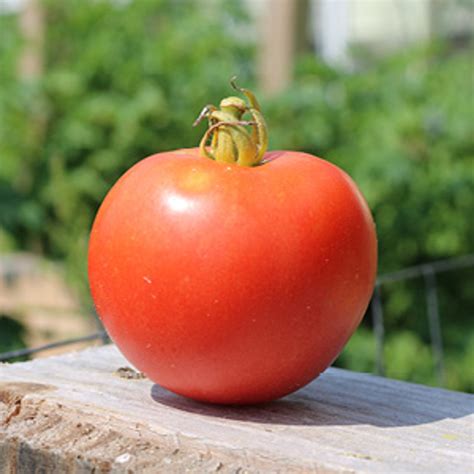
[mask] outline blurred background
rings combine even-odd
[[[98,328],[87,286],[86,261],[88,235],[95,212],[106,193],[122,173],[140,159],[155,152],[197,145],[203,130],[190,127],[203,105],[231,94],[228,78],[238,74],[240,84],[257,92],[270,128],[270,147],[306,151],[325,158],[345,169],[361,187],[375,216],[379,238],[379,280],[369,313],[335,365],[458,390],[474,392],[474,88],[474,2],[470,0],[199,0],[0,0],[0,353],[94,333]]]

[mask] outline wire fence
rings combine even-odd
[[[443,346],[442,334],[440,320],[440,313],[437,289],[437,274],[464,268],[474,267],[474,254],[470,254],[459,257],[427,263],[406,268],[399,271],[382,275],[377,278],[370,306],[373,330],[375,338],[375,373],[383,376],[385,372],[384,350],[385,330],[382,294],[382,287],[398,282],[423,277],[424,285],[430,338],[434,363],[438,385],[443,386],[445,381]],[[61,347],[66,347],[74,344],[99,340],[104,344],[110,342],[107,333],[102,329],[90,334],[75,338],[67,339],[35,347],[16,350],[0,353],[0,363],[20,357],[24,357]]]
[[[79,343],[88,342],[101,339],[104,344],[110,341],[106,331],[102,330],[88,335],[75,338],[71,338],[46,344],[33,348],[27,348],[21,349],[0,353],[0,362],[7,361],[16,358],[23,357],[54,349]]]
[[[384,346],[385,335],[383,306],[381,292],[382,287],[393,283],[423,277],[424,285],[429,331],[438,386],[444,386],[445,379],[443,347],[436,274],[464,268],[474,267],[474,254],[466,255],[409,267],[399,271],[379,276],[376,282],[371,302],[372,323],[376,342],[375,371],[378,375],[385,375]]]

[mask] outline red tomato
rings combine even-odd
[[[200,401],[239,404],[268,401],[297,390],[319,375],[337,356],[363,317],[372,292],[376,270],[376,236],[373,222],[366,203],[352,180],[336,166],[308,154],[287,151],[266,153],[264,165],[252,167],[217,162],[200,156],[196,148],[153,155],[136,164],[112,188],[100,208],[91,233],[89,255],[89,274],[92,293],[99,314],[111,337],[128,360],[155,382],[172,391]]]

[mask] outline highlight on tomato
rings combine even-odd
[[[256,98],[249,90],[240,88],[232,80],[232,85],[245,99],[233,96],[222,100],[219,107],[207,105],[194,124],[206,119],[209,125],[198,147],[154,154],[138,162],[117,181],[105,198],[97,214],[90,236],[88,267],[90,286],[97,311],[110,336],[127,359],[154,382],[176,393],[200,401],[224,404],[252,404],[282,397],[308,384],[333,362],[359,324],[369,303],[376,275],[377,249],[375,226],[364,198],[351,178],[336,166],[320,158],[296,151],[267,151],[267,128]]]

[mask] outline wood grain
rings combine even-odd
[[[130,366],[113,345],[30,362],[0,365],[0,473],[16,472],[21,465],[25,472],[139,472],[231,472],[418,473],[474,473],[473,440],[474,416],[474,397],[467,394],[432,388],[336,369],[329,369],[318,379],[300,391],[279,401],[252,407],[223,407],[204,405],[177,396],[130,371],[117,369]]]

